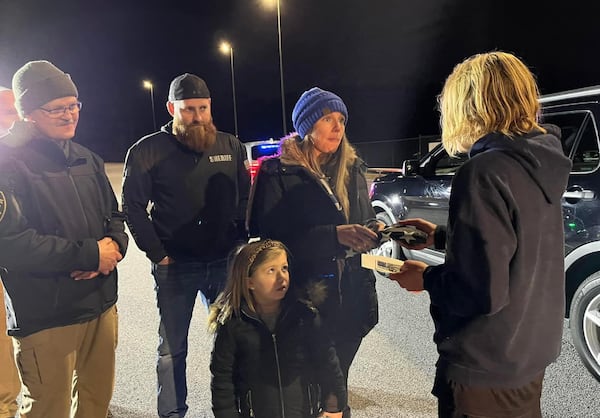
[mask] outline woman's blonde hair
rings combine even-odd
[[[234,257],[230,270],[224,291],[220,294],[215,302],[210,308],[208,319],[208,323],[209,331],[213,332],[217,329],[218,325],[223,323],[233,314],[239,316],[243,300],[245,301],[250,311],[256,314],[256,308],[254,298],[248,287],[248,278],[253,275],[257,268],[264,263],[283,253],[289,258],[289,252],[286,246],[281,242],[267,239],[253,242],[242,246]]]
[[[333,190],[333,192],[340,203],[347,219],[349,219],[350,213],[350,207],[348,193],[348,188],[350,177],[350,169],[355,162],[357,157],[355,149],[350,143],[345,133],[342,138],[340,145],[335,153],[331,154],[326,154],[322,153],[317,157],[315,157],[315,147],[309,132],[302,141],[298,141],[298,136],[294,135],[283,140],[281,144],[281,161],[288,164],[298,164],[304,167],[318,178],[323,178],[327,176],[323,171],[322,167],[327,166],[331,167]]]
[[[538,117],[540,109],[538,88],[534,76],[524,63],[512,54],[504,52],[492,52],[473,56],[458,64],[448,78],[438,99],[443,145],[450,155],[467,152],[478,139],[492,132],[498,132],[511,137],[527,133],[535,129],[545,132],[538,124]]]

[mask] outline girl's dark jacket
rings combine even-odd
[[[211,390],[213,411],[216,418],[254,417],[259,418],[305,418],[317,415],[320,397],[319,386],[323,393],[333,393],[337,396],[339,409],[345,408],[347,398],[344,380],[330,336],[322,325],[317,311],[310,303],[298,301],[285,301],[273,333],[255,314],[243,307],[239,317],[232,315],[218,326],[210,367],[212,374]]]
[[[65,143],[63,149],[56,143],[26,129],[18,130],[16,123],[10,133],[0,139],[0,263],[2,279],[8,296],[8,331],[11,336],[23,337],[41,330],[85,322],[94,319],[117,302],[117,272],[115,268],[108,276],[101,275],[91,280],[73,280],[69,274],[75,270],[96,271],[99,265],[99,253],[97,241],[108,236],[117,242],[123,256],[127,248],[128,239],[124,229],[124,218],[118,210],[116,198],[104,170],[104,164],[100,157],[84,147],[70,140]]]
[[[263,160],[251,192],[248,220],[250,235],[282,241],[291,250],[294,281],[292,285],[299,285],[306,288],[306,283],[312,281],[322,281],[327,285],[328,296],[324,304],[319,306],[320,311],[338,338],[356,339],[365,336],[378,321],[378,306],[373,271],[360,268],[360,255],[345,259],[347,247],[342,246],[337,239],[336,226],[346,224],[363,224],[376,216],[369,200],[365,176],[366,166],[358,157],[350,170],[348,189],[350,208],[350,219],[346,219],[342,210],[337,207],[331,195],[315,176],[302,166],[285,164],[278,158]]]
[[[431,311],[436,327],[435,339],[440,355],[439,366],[448,369],[444,372],[449,379],[462,384],[493,387],[519,387],[533,380],[559,355],[564,317],[564,245],[561,197],[566,187],[570,170],[570,160],[564,156],[559,139],[560,131],[555,126],[544,126],[549,133],[535,132],[511,139],[500,134],[490,134],[478,140],[470,152],[470,158],[458,171],[453,180],[449,208],[445,264],[426,269],[423,285],[431,297]]]

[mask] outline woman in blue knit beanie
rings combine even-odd
[[[327,298],[317,307],[331,331],[347,386],[348,371],[363,338],[378,321],[378,309],[373,271],[360,268],[360,254],[377,246],[377,232],[384,225],[374,220],[375,214],[369,200],[365,176],[366,166],[356,153],[346,136],[348,113],[346,105],[340,97],[329,91],[314,87],[301,95],[293,110],[292,121],[297,132],[282,140],[280,154],[263,162],[253,185],[249,207],[248,222],[251,236],[280,240],[289,248],[294,259],[295,290],[310,299],[312,294],[304,294],[306,290],[315,288],[315,283],[327,291]],[[344,418],[350,417],[349,406],[344,412]]]

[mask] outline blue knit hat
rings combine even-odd
[[[340,97],[333,93],[316,87],[314,87],[303,93],[295,105],[292,114],[292,120],[294,128],[298,133],[302,139],[310,132],[313,126],[320,118],[329,113],[337,111],[343,114],[347,124],[348,116],[348,112],[346,106]]]

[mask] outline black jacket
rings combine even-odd
[[[66,153],[52,140],[40,138],[26,138],[10,133],[0,139],[0,266],[6,270],[2,274],[7,296],[9,334],[22,337],[44,329],[75,324],[94,319],[117,302],[117,270],[106,276],[101,275],[94,279],[75,281],[69,275],[74,270],[95,271],[99,265],[98,240],[108,236],[117,242],[123,255],[127,248],[128,239],[124,229],[124,218],[117,208],[117,203],[100,157],[73,141],[66,142]]]
[[[248,241],[245,229],[245,215],[250,185],[249,173],[245,163],[247,159],[243,146],[238,139],[229,134],[218,132],[215,146],[203,153],[197,153],[180,144],[171,133],[172,127],[171,121],[158,132],[142,138],[129,149],[126,159],[123,186],[123,209],[127,216],[127,222],[137,245],[151,261],[157,262],[167,255],[179,260],[211,261],[226,257],[239,241]],[[153,202],[149,215],[147,209],[149,202]]]
[[[333,393],[337,396],[339,409],[345,408],[347,398],[344,380],[331,338],[321,323],[317,310],[309,304],[299,301],[285,302],[273,333],[267,327],[260,319],[243,307],[240,317],[233,316],[226,320],[217,330],[210,368],[212,373],[212,408],[216,418],[254,417],[259,418],[305,418],[317,415],[319,400],[319,387],[326,393]]]
[[[561,197],[566,187],[570,169],[570,160],[563,155],[557,127],[548,126],[548,135],[537,132],[511,139],[498,134],[490,134],[477,141],[471,151],[471,157],[458,171],[453,180],[449,208],[445,264],[426,269],[423,282],[431,298],[431,310],[436,328],[435,339],[440,355],[440,367],[447,368],[447,377],[459,383],[483,386],[517,387],[528,383],[559,355],[564,317],[564,249]]]
[[[352,167],[348,189],[350,205],[350,219],[346,219],[344,213],[337,208],[326,188],[306,169],[298,165],[285,165],[278,158],[264,160],[254,183],[248,216],[250,235],[280,240],[290,249],[293,259],[293,286],[298,285],[305,288],[308,281],[324,281],[328,288],[328,298],[319,309],[339,336],[353,338],[365,336],[378,320],[378,308],[373,271],[360,268],[360,255],[345,260],[346,249],[337,240],[336,226],[351,223],[362,224],[375,217],[368,195],[365,176],[365,164],[358,158]]]

